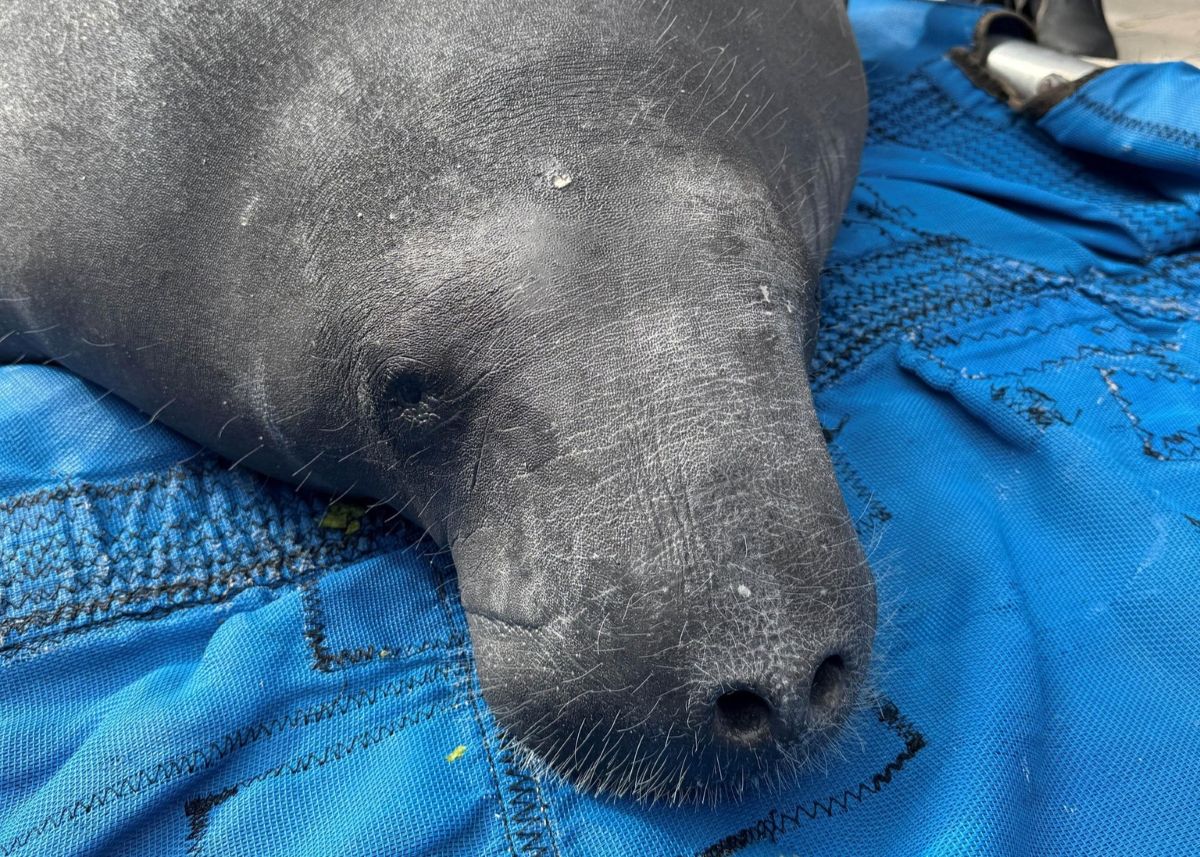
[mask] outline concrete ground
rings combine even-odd
[[[1104,0],[1105,12],[1117,46],[1119,58],[1124,61],[1156,61],[1170,59],[1184,59],[1200,67],[1200,0]]]

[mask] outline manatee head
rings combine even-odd
[[[484,695],[509,738],[540,762],[586,790],[663,801],[711,800],[787,779],[838,732],[865,682],[875,625],[874,583],[835,479],[810,391],[808,365],[817,331],[817,274],[854,177],[863,126],[864,88],[839,3],[805,33],[804,63],[767,74],[700,61],[701,24],[676,56],[660,50],[523,56],[457,77],[403,124],[404,134],[330,159],[328,173],[359,178],[365,188],[396,188],[393,197],[363,207],[339,244],[348,276],[324,338],[354,344],[344,372],[357,424],[372,428],[353,442],[375,459],[353,482],[409,516],[452,553]],[[776,96],[791,105],[787,120],[770,123],[768,107]],[[381,162],[393,148],[422,155]]]
[[[711,798],[789,774],[835,732],[854,703],[869,660],[875,619],[874,584],[835,481],[808,385],[805,344],[812,335],[816,273],[804,249],[772,213],[765,183],[713,159],[690,158],[669,168],[658,162],[630,184],[637,193],[604,201],[583,189],[544,203],[555,211],[519,216],[496,230],[497,242],[511,241],[514,288],[507,298],[486,406],[470,421],[480,427],[470,448],[471,479],[446,538],[454,554],[485,696],[509,733],[537,757],[587,788],[669,799]]]
[[[854,180],[867,102],[842,0],[723,2],[402,0],[390,3],[88,3],[89,43],[63,55],[60,25],[4,12],[16,61],[13,119],[16,181],[2,181],[13,248],[0,250],[7,291],[27,281],[36,292],[3,299],[6,352],[55,359],[242,466],[311,487],[392,506],[453,555],[484,695],[510,740],[551,769],[588,790],[667,801],[712,800],[788,776],[837,732],[865,679],[876,616],[873,582],[836,483],[810,392],[808,368],[817,326],[817,275]]]
[[[413,279],[439,284],[420,298],[402,298],[379,319],[408,318],[402,328],[377,335],[364,401],[410,481],[402,494],[408,512],[452,552],[485,697],[512,740],[585,789],[669,800],[711,799],[789,775],[836,731],[855,701],[869,661],[875,618],[873,581],[836,483],[809,388],[807,358],[816,323],[816,272],[812,252],[790,226],[765,179],[748,160],[693,150],[637,161],[621,151],[548,165],[531,178],[527,193],[441,229],[438,241],[409,244],[401,268]]]

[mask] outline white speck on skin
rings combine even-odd
[[[555,171],[550,174],[550,184],[555,189],[561,189],[565,188],[572,183],[573,177],[570,173]]]
[[[260,200],[259,195],[254,195],[247,203],[242,212],[239,222],[242,227],[248,226],[257,207]]]
[[[737,588],[737,592],[741,597],[745,598],[749,598],[752,594],[750,589],[744,584],[740,584]]]

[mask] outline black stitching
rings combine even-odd
[[[845,789],[841,794],[797,804],[789,812],[774,808],[764,817],[698,852],[696,857],[727,857],[753,844],[766,841],[776,845],[781,836],[799,827],[804,820],[814,820],[821,816],[832,817],[836,807],[845,813],[854,805],[861,803],[868,794],[876,794],[927,745],[926,739],[907,718],[903,717],[894,703],[882,698],[878,703],[878,719],[899,737],[905,744],[898,754],[866,782],[860,782],[854,787]]]
[[[944,333],[927,339],[923,336],[918,337],[922,345],[928,349],[948,346],[957,347],[965,343],[980,343],[991,340],[997,341],[1008,338],[1025,338],[1035,334],[1044,336],[1050,332],[1067,328],[1081,326],[1081,318],[1071,318],[1059,322],[1040,325],[1033,324],[1018,328],[1006,327],[998,330],[988,329],[976,334],[959,334]],[[1094,325],[1089,329],[1094,335],[1101,336],[1113,333],[1121,329],[1119,325],[1114,324],[1107,326]],[[976,323],[982,319],[977,317],[971,320]],[[997,313],[996,316],[1005,316],[1009,313]]]
[[[504,837],[508,842],[510,851],[516,851],[516,841],[508,809],[504,802],[504,796],[496,763],[496,750],[492,749],[491,738],[485,725],[484,702],[481,698],[478,679],[475,675],[475,663],[466,646],[462,646],[456,654],[462,669],[463,681],[455,686],[455,690],[463,690],[478,732],[480,746],[484,752],[484,759],[487,763],[487,771],[491,774],[492,784],[500,819],[504,827]],[[450,561],[449,551],[431,551],[428,557],[432,566],[442,577],[437,586],[438,602],[450,627],[467,637],[467,630],[460,621],[462,605],[457,603],[458,610],[451,609],[450,600],[452,596],[456,599],[457,588],[450,585],[454,571]]]
[[[133,584],[139,577],[149,579],[177,562],[180,555],[208,547],[216,549],[204,557],[207,567],[244,561],[265,553],[278,553],[282,546],[272,545],[266,549],[214,539],[197,530],[192,519],[174,521],[156,529],[126,529],[104,546],[103,554],[109,567],[105,573],[120,583]],[[267,530],[295,530],[288,535],[298,536],[315,535],[296,548],[331,546],[344,550],[369,548],[375,546],[369,539],[347,544],[342,537],[334,538],[310,531],[316,527],[297,527],[305,516],[288,516],[248,502],[244,504],[234,503],[233,518],[238,519],[238,512],[262,511],[254,521],[255,526]],[[21,551],[13,552],[0,547],[0,554],[11,572],[8,577],[0,578],[0,587],[9,587],[24,582],[36,583],[54,573],[40,566],[18,565]],[[41,510],[34,520],[21,521],[17,526],[32,529],[44,526],[57,528],[67,516],[66,508],[55,511]],[[181,540],[169,542],[164,551],[158,543],[147,547],[138,543],[167,532],[185,534]],[[51,542],[65,552],[70,544],[62,533],[53,533],[36,547],[44,556],[46,543]],[[93,566],[72,558],[54,571],[93,572]],[[77,586],[67,592],[81,592],[83,587]],[[237,537],[239,532],[222,534]],[[127,571],[119,571],[125,565],[130,566]]]
[[[923,357],[943,370],[955,376],[977,381],[1001,379],[1020,379],[1032,374],[1039,374],[1053,368],[1061,368],[1071,363],[1080,362],[1091,357],[1122,357],[1145,356],[1161,361],[1166,360],[1164,352],[1174,350],[1177,346],[1169,340],[1143,340],[1133,342],[1127,350],[1114,349],[1095,344],[1078,345],[1075,353],[1042,360],[1038,363],[1014,370],[997,373],[976,372],[966,376],[959,375],[961,368],[949,363],[942,357],[924,349],[918,348]]]
[[[190,477],[213,470],[213,464],[207,459],[204,464],[173,467],[167,470],[110,484],[96,483],[70,483],[50,489],[43,489],[0,501],[0,514],[13,512],[19,509],[34,507],[52,502],[61,502],[71,497],[84,496],[98,499],[125,496],[147,490],[172,481],[177,481],[181,487],[186,486]]]
[[[224,602],[248,589],[257,587],[272,589],[291,582],[304,574],[306,564],[317,570],[324,563],[349,558],[340,551],[298,548],[273,559],[238,568],[229,573],[114,591],[86,602],[68,602],[50,610],[44,610],[8,618],[0,623],[0,641],[32,630],[50,628],[68,622],[82,622],[29,637],[0,643],[0,655],[8,655],[27,647],[33,642],[56,639],[127,619],[158,618],[180,609]],[[152,603],[151,599],[169,598],[169,603]],[[112,615],[102,615],[115,609],[120,611]],[[287,570],[294,564],[298,566],[293,572]]]
[[[467,638],[465,634],[451,633],[446,639],[426,640],[416,644],[398,646],[369,644],[353,648],[344,648],[337,652],[331,652],[326,644],[327,636],[320,590],[320,579],[309,578],[300,581],[297,586],[300,593],[304,622],[302,633],[312,656],[312,668],[317,671],[328,672],[354,665],[366,663],[381,657],[403,659],[425,652],[457,649],[465,645]]]
[[[207,829],[209,816],[212,810],[244,788],[257,783],[286,775],[297,775],[345,758],[357,750],[365,750],[394,736],[407,727],[430,719],[458,707],[461,703],[453,703],[431,706],[412,712],[407,712],[400,717],[387,723],[364,730],[345,740],[328,745],[319,751],[312,751],[239,781],[218,793],[190,799],[185,802],[184,810],[189,822],[189,832],[186,840],[190,842],[187,851],[188,855],[198,855],[203,844],[202,838]]]
[[[1143,454],[1159,462],[1187,460],[1200,456],[1200,424],[1195,429],[1179,429],[1168,435],[1159,435],[1143,426],[1141,418],[1134,412],[1132,402],[1122,393],[1122,389],[1113,377],[1119,372],[1139,377],[1138,372],[1120,367],[1097,367],[1096,367],[1111,396],[1125,415],[1129,423],[1141,440]],[[1180,377],[1192,383],[1200,383],[1200,380],[1185,376],[1178,376],[1171,381],[1177,382]],[[1148,373],[1140,377],[1156,378],[1162,377],[1155,373]]]
[[[209,460],[115,483],[78,483],[23,495],[3,505],[19,511],[0,517],[0,536],[20,535],[44,526],[53,529],[32,546],[28,538],[18,540],[18,547],[0,546],[0,566],[8,571],[0,582],[0,654],[8,658],[15,651],[43,650],[49,641],[125,618],[161,617],[172,610],[223,601],[252,586],[272,588],[330,564],[339,563],[401,543],[378,513],[363,517],[361,531],[352,538],[319,527],[321,502],[274,491],[260,492],[243,476],[229,474]],[[216,491],[235,510],[231,520],[241,523],[215,532],[196,526],[192,516],[175,514],[171,524],[153,529],[147,524],[125,528],[125,508],[106,509],[103,503],[153,488],[159,489],[139,498],[139,507],[178,514],[180,497],[208,498]],[[40,564],[31,557],[48,553],[62,558],[53,568]],[[77,521],[76,500],[89,516]],[[135,549],[140,541],[153,545],[149,553]],[[79,536],[72,543],[65,532]]]
[[[852,264],[828,270],[826,296],[822,311],[824,320],[813,366],[813,387],[820,392],[858,366],[872,353],[896,341],[887,337],[888,333],[903,333],[917,327],[934,327],[955,324],[984,313],[1038,306],[1042,300],[1075,294],[1077,289],[1073,281],[1022,262],[1015,279],[1012,260],[976,252],[963,241],[953,241],[959,251],[952,256],[929,253],[929,241],[922,240],[861,257]],[[875,282],[862,270],[888,256],[907,253],[923,256],[931,269]],[[969,285],[962,283],[962,267],[973,269]]]
[[[893,514],[882,502],[877,499],[873,490],[868,487],[857,470],[852,464],[841,448],[835,443],[828,443],[828,448],[831,459],[836,471],[862,502],[867,512],[867,517],[882,524],[891,520]]]
[[[507,803],[513,808],[512,823],[515,841],[512,845],[512,853],[526,857],[560,857],[561,852],[550,822],[549,806],[544,797],[539,780],[532,774],[520,767],[514,748],[505,735],[500,734],[495,737],[500,749],[498,760],[507,779],[505,790],[508,795]]]
[[[281,733],[301,728],[372,706],[382,701],[403,696],[415,689],[442,679],[458,680],[461,666],[440,664],[402,682],[394,681],[348,693],[341,693],[315,705],[261,721],[248,727],[244,727],[187,752],[175,755],[149,768],[142,769],[44,816],[42,821],[0,846],[0,855],[7,857],[26,845],[34,838],[120,799],[183,776],[190,776],[205,770],[249,745]]]
[[[1096,101],[1083,92],[1077,92],[1071,100],[1094,113],[1103,119],[1136,131],[1143,131],[1193,149],[1200,149],[1200,135],[1174,126],[1135,118],[1121,112],[1112,106]]]
[[[1070,426],[1074,424],[1082,414],[1082,409],[1077,409],[1072,417],[1068,418],[1057,407],[1057,400],[1046,392],[1028,385],[1019,384],[1010,386],[991,385],[991,399],[1002,404],[1021,417],[1031,422],[1040,430],[1044,432],[1055,424]]]
[[[190,843],[187,848],[187,855],[195,855],[199,853],[201,839],[206,831],[211,811],[230,798],[237,794],[240,786],[234,785],[219,793],[199,798],[194,798],[185,802],[184,811],[189,823],[189,832],[185,840]]]

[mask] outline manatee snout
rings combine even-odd
[[[793,461],[797,477],[744,487],[720,498],[674,489],[648,504],[628,503],[581,558],[567,549],[536,551],[555,567],[540,572],[515,563],[507,567],[514,576],[569,582],[552,592],[530,584],[524,597],[553,605],[519,625],[489,611],[487,596],[465,591],[478,666],[485,695],[507,733],[540,761],[587,790],[671,802],[716,801],[756,787],[785,784],[834,738],[859,697],[869,662],[875,622],[875,589],[857,539],[825,472],[816,479],[807,461]],[[547,537],[569,546],[571,533],[554,526],[548,510]],[[476,569],[459,569],[464,580]]]
[[[837,485],[808,386],[805,343],[811,332],[811,272],[768,219],[671,221],[643,209],[644,222],[588,256],[614,305],[573,312],[570,288],[547,288],[537,295],[537,340],[491,392],[488,439],[481,441],[465,510],[448,531],[484,693],[504,730],[532,757],[586,790],[671,802],[716,801],[754,787],[784,783],[832,740],[856,703],[868,668],[875,623],[874,583]],[[562,270],[580,276],[560,221],[537,221],[538,246],[553,245]]]

